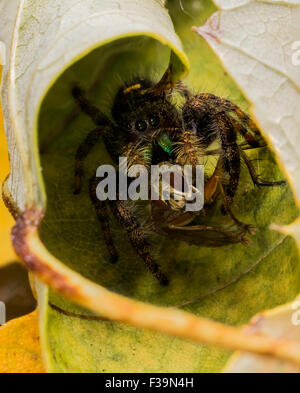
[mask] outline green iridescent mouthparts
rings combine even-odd
[[[172,142],[168,135],[165,133],[163,133],[158,139],[158,143],[161,148],[167,153],[168,153],[170,156],[173,148]]]
[[[168,153],[170,156],[173,148],[173,146],[172,141],[166,133],[163,133],[157,140],[158,145],[167,153]],[[152,144],[149,144],[149,148],[146,152],[145,150],[144,156],[147,160],[147,158],[152,158],[152,154],[153,150]]]

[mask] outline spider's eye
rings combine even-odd
[[[149,123],[152,127],[157,127],[160,123],[160,119],[158,115],[156,114],[152,114],[151,116],[150,114]]]
[[[148,127],[147,122],[144,120],[137,120],[135,124],[135,126],[136,130],[140,132],[144,132]]]

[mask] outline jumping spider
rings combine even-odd
[[[76,152],[75,169],[75,194],[80,193],[82,181],[84,160],[101,137],[104,141],[108,152],[117,164],[119,156],[127,156],[129,165],[142,164],[149,168],[153,164],[166,162],[196,166],[204,156],[215,155],[218,160],[213,174],[205,179],[205,197],[204,212],[221,195],[223,213],[229,215],[239,230],[212,224],[200,225],[197,221],[198,214],[191,212],[175,211],[164,203],[151,203],[153,231],[171,237],[193,244],[213,247],[240,242],[247,244],[246,233],[254,233],[254,227],[243,223],[237,219],[231,211],[231,207],[239,182],[241,159],[246,164],[254,184],[260,186],[278,186],[286,183],[284,181],[274,182],[260,181],[244,149],[265,146],[263,139],[254,121],[236,105],[230,101],[214,95],[205,93],[193,95],[183,83],[172,84],[172,71],[170,66],[160,81],[156,86],[151,81],[140,78],[124,84],[119,90],[115,98],[112,109],[113,123],[86,98],[84,91],[78,86],[74,87],[72,93],[81,110],[92,119],[96,127],[81,144]],[[143,260],[147,268],[161,284],[166,285],[168,280],[152,256],[151,247],[145,236],[143,229],[132,210],[121,200],[103,202],[97,199],[96,190],[99,179],[93,177],[90,181],[90,197],[96,211],[112,264],[118,260],[118,254],[111,235],[107,206],[111,208],[113,214],[127,233],[130,241],[136,252]],[[172,103],[171,95],[175,90],[185,98],[181,110]],[[210,147],[214,141],[219,141],[219,148],[211,151]],[[239,145],[237,141],[239,133],[245,142]]]

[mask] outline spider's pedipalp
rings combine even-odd
[[[151,145],[147,144],[148,145],[144,145],[141,143],[130,143],[124,147],[122,151],[122,156],[127,158],[127,168],[122,168],[128,170],[131,166],[136,165],[142,165],[146,167],[147,168],[149,168],[151,164]]]
[[[178,141],[174,143],[174,147],[173,152],[176,157],[176,162],[182,165],[191,165],[195,167],[200,164],[199,159],[205,155],[205,151],[198,136],[193,133],[194,132],[186,131],[181,134]]]

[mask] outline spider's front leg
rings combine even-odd
[[[157,263],[152,256],[151,248],[148,242],[145,237],[145,235],[139,222],[131,210],[127,207],[123,201],[118,200],[116,201],[109,201],[109,203],[113,213],[122,226],[126,231],[130,241],[137,254],[142,258],[147,268],[152,274],[160,283],[162,285],[168,285],[168,280],[165,274],[161,272],[159,265]]]
[[[72,90],[72,94],[74,99],[75,99],[79,106],[81,110],[91,118],[96,125],[101,126],[109,123],[109,121],[105,115],[95,106],[91,103],[91,102],[85,95],[85,91],[78,86],[75,86]]]
[[[92,149],[100,139],[101,137],[105,137],[109,132],[109,131],[112,126],[110,122],[102,112],[89,101],[86,97],[84,91],[79,87],[77,86],[72,89],[72,95],[79,105],[81,110],[90,117],[93,121],[98,127],[91,131],[85,139],[79,146],[76,152],[75,159],[75,175],[74,194],[79,194],[81,190],[83,173],[83,167],[84,161],[87,156]]]
[[[75,157],[75,169],[74,190],[74,194],[79,194],[81,190],[82,184],[83,171],[84,161],[90,152],[100,139],[105,133],[108,128],[107,126],[105,127],[99,127],[90,132],[83,142],[79,146],[76,152]]]

